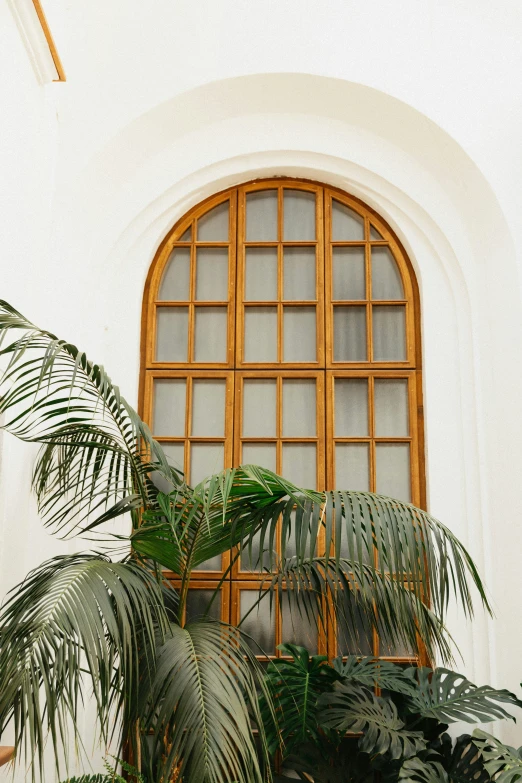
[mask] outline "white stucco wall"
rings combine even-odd
[[[522,639],[518,617],[522,580],[519,482],[522,474],[522,423],[519,410],[522,344],[521,255],[517,240],[522,230],[522,93],[516,81],[521,65],[522,7],[514,0],[491,3],[481,0],[369,2],[286,0],[199,2],[160,0],[148,4],[119,0],[104,4],[48,0],[45,6],[68,78],[67,84],[39,85],[5,0],[0,0],[0,176],[2,283],[0,295],[42,325],[76,342],[107,367],[130,401],[137,401],[140,302],[148,267],[165,232],[186,209],[214,191],[254,177],[281,174],[307,177],[330,183],[358,195],[380,211],[400,235],[417,270],[421,290],[429,508],[466,542],[486,578],[497,616],[489,623],[480,612],[471,626],[454,617],[452,627],[464,657],[463,670],[478,681],[518,688]],[[6,436],[2,442],[0,476],[0,594],[4,594],[29,568],[64,547],[42,531],[28,493],[32,450]],[[502,726],[502,736],[517,745],[522,743],[518,727]]]

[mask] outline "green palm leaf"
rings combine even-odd
[[[321,726],[338,731],[364,732],[359,741],[361,751],[374,754],[388,754],[391,759],[409,758],[426,746],[421,733],[407,730],[398,716],[396,708],[392,702],[376,696],[370,691],[357,685],[341,684],[331,693],[323,694],[319,699],[319,722]]]
[[[251,721],[261,726],[257,690],[262,681],[262,673],[247,646],[243,644],[238,630],[223,623],[199,620],[182,628],[173,624],[167,639],[158,652],[157,667],[149,692],[150,708],[144,727],[154,731],[152,757],[157,779],[169,779],[174,772],[183,780],[205,783],[261,783],[265,780],[259,758]]]
[[[179,485],[179,475],[170,468],[161,447],[153,439],[148,428],[122,396],[103,368],[91,362],[74,346],[35,326],[7,303],[0,300],[0,356],[6,357],[7,363],[0,375],[0,414],[6,415],[2,427],[24,440],[41,443],[42,447],[36,463],[33,480],[41,513],[47,525],[66,535],[82,527],[91,528],[154,500],[158,490],[148,476],[153,470]]]
[[[278,659],[271,661],[267,669],[266,680],[273,701],[275,716],[274,724],[272,707],[267,704],[266,699],[261,700],[262,715],[267,734],[269,749],[272,755],[280,746],[287,755],[296,746],[308,740],[317,742],[321,739],[317,720],[317,700],[319,695],[332,690],[333,683],[340,678],[327,662],[327,656],[318,655],[310,656],[305,648],[291,644],[282,644],[277,647],[284,656],[292,656],[292,660]]]
[[[488,685],[478,687],[461,675],[443,668],[432,670],[426,667],[412,669],[412,675],[416,678],[417,688],[409,695],[409,709],[425,718],[433,718],[443,723],[450,723],[458,721],[475,722],[485,722],[505,718],[515,719],[501,704],[520,707],[522,703],[514,694],[506,690],[497,690]]]
[[[155,643],[155,625],[162,623],[161,596],[148,572],[131,563],[114,563],[97,555],[76,555],[54,558],[30,573],[24,582],[12,591],[0,617],[0,733],[14,719],[16,749],[24,747],[26,756],[41,766],[46,734],[51,736],[58,772],[61,749],[67,754],[70,721],[77,742],[81,742],[76,721],[87,679],[92,686],[97,707],[98,723],[102,736],[106,737],[111,720],[111,709],[122,706],[123,691],[131,695],[138,690],[140,647],[153,647]]]

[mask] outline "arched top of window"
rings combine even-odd
[[[392,229],[369,207],[353,197],[329,187],[307,182],[277,179],[254,182],[222,192],[195,207],[176,224],[162,244],[152,266],[146,290],[144,318],[146,367],[155,368],[325,368],[416,367],[419,360],[419,342],[416,338],[418,299],[413,268]]]

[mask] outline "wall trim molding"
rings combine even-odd
[[[66,82],[66,76],[40,0],[7,0],[25,46],[27,52],[38,79],[42,84],[53,82]]]

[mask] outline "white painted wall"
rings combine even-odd
[[[521,254],[517,240],[522,230],[522,93],[517,82],[521,66],[522,8],[516,0],[436,0],[369,1],[241,0],[155,0],[151,3],[117,0],[105,4],[47,0],[45,7],[68,78],[67,84],[39,85],[6,0],[0,0],[0,173],[2,296],[37,322],[77,343],[108,368],[131,402],[137,398],[140,302],[147,269],[165,232],[185,210],[212,192],[254,177],[281,174],[309,177],[347,189],[377,208],[401,236],[418,272],[422,302],[429,507],[466,542],[486,578],[497,615],[490,623],[479,613],[471,626],[454,617],[451,625],[465,658],[464,671],[477,680],[516,689],[521,678],[522,634],[518,620],[520,593],[522,434],[519,399],[522,382]],[[33,566],[62,547],[41,529],[28,491],[32,450],[5,437],[2,445],[0,519],[0,594],[4,593]],[[522,744],[518,727],[502,726],[504,738]]]

